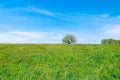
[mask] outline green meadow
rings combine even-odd
[[[109,45],[89,44],[0,44],[0,80],[120,80],[120,45]]]

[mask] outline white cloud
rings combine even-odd
[[[29,42],[28,39],[24,38],[26,37],[17,36],[19,35],[14,35],[7,33],[3,33],[5,34],[0,34],[0,43],[23,43],[21,42],[25,43],[23,42]]]
[[[9,31],[11,32],[4,33],[0,33],[0,43],[60,43],[61,39],[61,37],[62,37],[60,33],[54,32],[31,32],[25,31],[27,32],[23,31]]]
[[[8,13],[6,12],[13,13],[26,13],[27,12],[32,13],[36,13],[48,16],[55,16],[56,13],[53,12],[46,9],[39,8],[35,6],[33,6],[29,5],[31,6],[21,7],[9,8],[7,9],[3,7],[0,6],[1,7],[0,12],[3,12]]]
[[[33,12],[45,15],[52,16],[54,15],[54,13],[45,9],[38,8],[34,6],[29,6],[26,8],[29,12]]]
[[[9,32],[14,35],[14,34],[18,35],[25,36],[33,38],[40,38],[44,36],[45,35],[37,32],[29,32],[17,31],[11,31],[13,32]]]
[[[115,35],[120,35],[120,25],[114,25],[112,28],[107,31],[107,33]]]
[[[120,25],[119,24],[117,25],[112,25],[108,27],[105,31],[105,33],[109,35],[111,38],[120,39]]]

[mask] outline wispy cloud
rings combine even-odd
[[[17,35],[25,36],[33,38],[39,38],[44,37],[44,34],[43,34],[36,32],[29,32],[17,31],[11,31],[13,32],[9,32],[14,35],[14,34]]]
[[[38,13],[41,14],[50,16],[54,16],[55,14],[52,12],[48,10],[35,7],[36,6],[28,6],[26,9],[30,12]]]
[[[117,25],[109,26],[110,27],[105,30],[106,34],[107,34],[113,38],[120,39],[120,24]]]
[[[0,11],[8,12],[12,12],[19,13],[17,12],[22,13],[26,13],[27,12],[32,13],[36,13],[48,16],[53,16],[57,13],[55,13],[46,9],[38,8],[40,7],[33,6],[29,5],[31,6],[22,7],[8,8],[4,8],[1,4],[0,6],[1,7]]]
[[[62,36],[63,37],[61,33],[49,32],[35,32],[21,31],[10,31],[6,33],[0,33],[0,39],[1,37],[0,42],[1,43],[57,43],[55,42],[59,43],[61,42],[57,40],[61,40]]]
[[[27,42],[30,43],[28,41],[30,40],[25,38],[25,37],[11,34],[9,33],[1,33],[0,36],[1,40],[0,38],[0,43],[21,43],[24,42],[22,43]]]

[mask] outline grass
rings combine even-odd
[[[73,45],[53,44],[0,44],[0,80],[120,80],[120,46],[118,45],[81,45],[76,44],[74,45]]]

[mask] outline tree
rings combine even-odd
[[[63,36],[62,42],[66,44],[69,44],[76,43],[76,39],[74,35],[70,34],[67,34],[64,38]]]
[[[101,44],[106,44],[107,40],[108,39],[102,39]]]
[[[112,44],[116,45],[120,45],[120,40],[110,39],[103,39],[101,42],[101,44],[111,44],[114,45]]]

